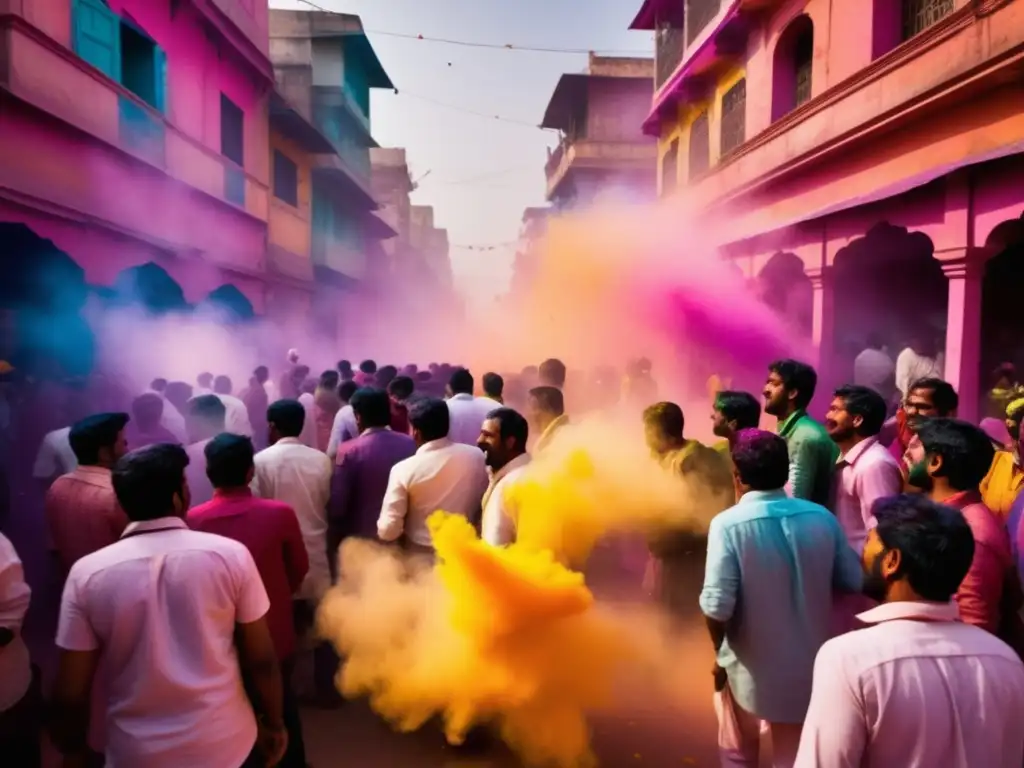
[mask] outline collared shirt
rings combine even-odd
[[[839,450],[822,425],[812,419],[802,410],[798,410],[778,424],[778,434],[786,440],[790,464],[787,490],[793,497],[809,500],[825,506],[829,503],[832,473],[839,454]]]
[[[392,468],[378,523],[378,537],[385,541],[395,541],[404,534],[412,544],[432,548],[432,540],[425,522],[432,513],[439,510],[462,515],[474,523],[478,523],[482,498],[488,484],[484,454],[479,448],[454,442],[446,438],[426,443],[419,448],[414,456],[399,462]]]
[[[25,580],[22,564],[13,545],[4,535],[0,533],[0,627],[12,631],[14,636],[11,642],[0,650],[0,713],[19,703],[29,689],[32,677],[29,653],[21,635],[22,625],[30,603],[31,590]]]
[[[789,496],[780,491],[746,493],[737,504],[714,518],[709,529],[705,580],[699,606],[707,617],[727,624],[726,638],[718,652],[718,663],[727,671],[730,687],[739,705],[749,713],[770,722],[801,723],[810,698],[814,655],[829,636],[834,589],[843,592],[859,592],[862,581],[862,567],[834,516],[822,506]]]
[[[481,431],[483,423],[489,412],[501,407],[488,398],[478,397],[465,393],[459,393],[446,400],[449,411],[450,423],[448,438],[454,442],[476,447]]]
[[[216,489],[212,501],[189,509],[187,521],[191,529],[227,537],[243,544],[252,555],[270,602],[267,621],[279,659],[286,660],[294,654],[296,642],[291,597],[300,587],[310,567],[302,534],[293,509],[286,503],[255,497],[248,488],[227,491]]]
[[[179,411],[176,406],[172,403],[161,393],[155,393],[160,396],[163,402],[163,410],[161,415],[160,426],[164,429],[172,434],[176,438],[171,442],[176,442],[182,444],[187,441],[187,433],[185,417]]]
[[[183,519],[168,517],[129,525],[120,541],[79,560],[72,569],[64,589],[56,641],[60,648],[72,651],[100,651],[98,684],[106,691],[107,763],[112,768],[133,766],[215,768],[243,765],[256,740],[256,719],[244,689],[234,639],[236,625],[255,622],[266,614],[270,604],[252,556],[242,544],[225,537],[189,530]]]
[[[857,616],[860,621],[874,626],[831,639],[819,651],[814,668],[813,693],[802,733],[796,768],[939,768],[1020,768],[1024,759],[1024,666],[1010,647],[989,633],[957,621],[956,605],[918,602],[886,603]]]
[[[297,438],[284,438],[260,452],[254,458],[255,470],[252,485],[253,492],[259,497],[282,502],[293,510],[293,516],[297,518],[309,563],[308,575],[303,583],[298,597],[318,601],[332,584],[327,556],[327,508],[329,500],[332,469],[331,461],[324,453],[304,445]]]
[[[858,553],[862,552],[869,531],[877,525],[872,509],[878,498],[899,494],[902,489],[903,480],[899,464],[879,442],[876,436],[861,441],[838,459],[833,480],[833,510],[846,535],[851,547]]]
[[[1024,484],[1024,472],[1016,451],[997,451],[989,471],[980,486],[981,495],[986,505],[1003,520],[1007,520],[1011,510]]]
[[[317,448],[316,409],[314,394],[306,392],[299,395],[297,401],[303,405],[305,416],[302,433],[299,438],[302,443],[312,448]]]
[[[249,416],[248,410],[244,402],[240,399],[231,395],[214,394],[225,405],[225,431],[237,435],[252,437],[253,431]]]
[[[205,448],[211,439],[206,439],[184,447],[189,458],[189,463],[186,469],[186,475],[191,496],[191,505],[195,506],[211,500],[213,495],[213,487],[206,474],[206,465]]]
[[[530,460],[529,454],[524,453],[509,462],[496,472],[491,473],[490,482],[482,500],[481,539],[495,546],[502,546],[510,544],[515,541],[518,516],[514,502],[509,496],[508,491],[526,471]]]
[[[78,466],[77,458],[72,450],[69,439],[70,427],[66,427],[49,432],[45,435],[39,448],[33,467],[33,477],[40,480],[48,480],[57,476],[71,472]]]
[[[340,408],[335,415],[327,450],[327,455],[333,459],[337,456],[339,447],[343,443],[354,439],[360,435],[355,419],[354,411],[351,405],[346,404]]]
[[[118,502],[113,488],[111,469],[94,466],[81,466],[70,473],[59,477],[47,491],[44,504],[51,543],[61,565],[62,577],[66,577],[72,566],[81,558],[117,541],[129,522]]]
[[[549,447],[559,432],[570,423],[568,415],[563,414],[552,421],[544,430],[537,440],[533,450],[534,455],[538,455]]]
[[[332,548],[336,548],[342,539],[351,536],[376,540],[378,533],[378,523],[392,468],[399,462],[413,456],[416,452],[415,442],[409,435],[397,433],[387,428],[369,428],[357,438],[342,444],[338,452],[331,487],[331,497],[329,507],[329,524],[332,530],[331,538]]]
[[[1002,598],[1007,579],[1012,572],[1013,563],[1008,532],[1002,522],[983,503],[978,492],[963,492],[946,499],[942,503],[960,510],[971,529],[975,542],[974,556],[969,570],[956,593],[955,598],[960,610],[960,617],[964,622],[975,625],[994,633],[998,632],[1002,618]]]
[[[866,348],[855,357],[854,364],[854,383],[861,386],[865,386],[883,393],[888,388],[891,392],[892,380],[895,370],[895,364],[889,355],[881,350]]]

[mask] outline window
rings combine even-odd
[[[776,45],[773,62],[772,121],[779,119],[810,99],[813,92],[812,81],[814,50],[814,31],[813,24],[808,16],[800,15],[789,24],[779,37]]]
[[[221,98],[221,154],[237,165],[244,167],[244,112],[222,93]],[[238,205],[245,205],[245,176],[241,168],[225,165],[225,198]]]
[[[679,139],[674,139],[665,153],[662,159],[661,167],[662,185],[662,197],[670,196],[675,190],[678,182],[678,161]]]
[[[687,45],[692,44],[706,27],[717,15],[720,9],[720,0],[686,0],[686,12],[685,17],[687,33],[686,35]]]
[[[707,171],[710,165],[710,139],[708,114],[706,110],[698,116],[691,126],[688,150],[688,178],[692,181]]]
[[[908,40],[936,23],[946,16],[952,13],[955,5],[954,0],[902,0],[903,20],[903,39]]]
[[[273,191],[275,197],[293,206],[298,206],[298,172],[296,164],[288,157],[279,151],[275,150],[273,156]]]
[[[800,35],[796,42],[794,55],[795,81],[795,108],[810,100],[812,93],[813,39],[813,29],[809,27],[805,33]]]
[[[80,57],[115,81],[120,81],[121,70],[120,39],[120,20],[102,0],[74,0],[72,21],[74,47],[75,51]]]
[[[741,79],[723,95],[721,105],[721,123],[720,154],[725,155],[743,143],[745,139],[746,79]]]
[[[655,58],[656,62],[655,89],[660,88],[673,74],[681,61],[684,48],[684,33],[682,28],[668,22],[660,22],[657,27],[655,34]]]
[[[151,106],[162,111],[165,107],[166,56],[155,41],[129,20],[121,19],[119,39],[120,37],[121,81],[125,87]]]

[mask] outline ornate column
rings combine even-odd
[[[834,351],[835,319],[833,267],[812,267],[805,270],[813,290],[813,309],[812,340],[816,354],[815,364],[820,374],[827,372],[832,366]]]
[[[980,360],[982,283],[986,263],[991,254],[989,248],[965,247],[935,253],[935,258],[939,260],[948,281],[948,299],[944,378],[952,384],[959,394],[958,417],[976,423],[978,419],[981,392],[980,383]]]

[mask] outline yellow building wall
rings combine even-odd
[[[312,179],[311,160],[307,152],[286,137],[272,131],[270,135],[271,158],[270,165],[270,181],[271,199],[268,236],[271,244],[276,245],[292,253],[309,257],[311,248],[311,217]],[[297,206],[293,206],[273,196],[274,182],[273,153],[276,149],[296,163],[298,181]]]
[[[745,77],[745,69],[735,68],[725,72],[717,78],[711,96],[708,100],[680,105],[676,121],[663,123],[661,135],[658,142],[658,184],[659,196],[663,191],[664,158],[674,140],[679,139],[677,162],[677,188],[685,186],[689,177],[689,170],[688,166],[690,129],[695,120],[705,111],[709,112],[710,164],[712,168],[718,163],[721,155],[721,109],[722,97],[738,82]]]

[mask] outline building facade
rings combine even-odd
[[[657,148],[655,140],[639,134],[636,127],[649,111],[652,88],[653,62],[648,59],[605,57],[590,54],[588,70],[585,74],[564,74],[560,79],[545,112],[542,127],[560,131],[560,143],[549,154],[545,168],[547,183],[547,198],[555,207],[564,208],[593,202],[604,193],[619,193],[632,199],[644,200],[653,198],[656,185],[655,163]]]
[[[646,0],[632,27],[653,30],[656,37],[655,96],[642,128],[658,140],[659,188],[665,196],[681,185],[710,218],[721,216],[720,250],[748,280],[756,280],[764,298],[813,337],[827,384],[849,377],[852,359],[871,331],[886,334],[895,354],[912,337],[935,335],[945,352],[945,377],[960,390],[962,417],[977,417],[991,368],[1005,359],[1024,365],[1023,322],[1013,310],[1013,294],[1024,273],[1024,101],[1020,87],[1024,55],[1024,3],[1019,0]]]
[[[513,262],[508,298],[513,306],[528,295],[536,277],[542,255],[543,241],[548,229],[548,221],[554,209],[546,206],[526,207],[522,217],[517,247]]]

